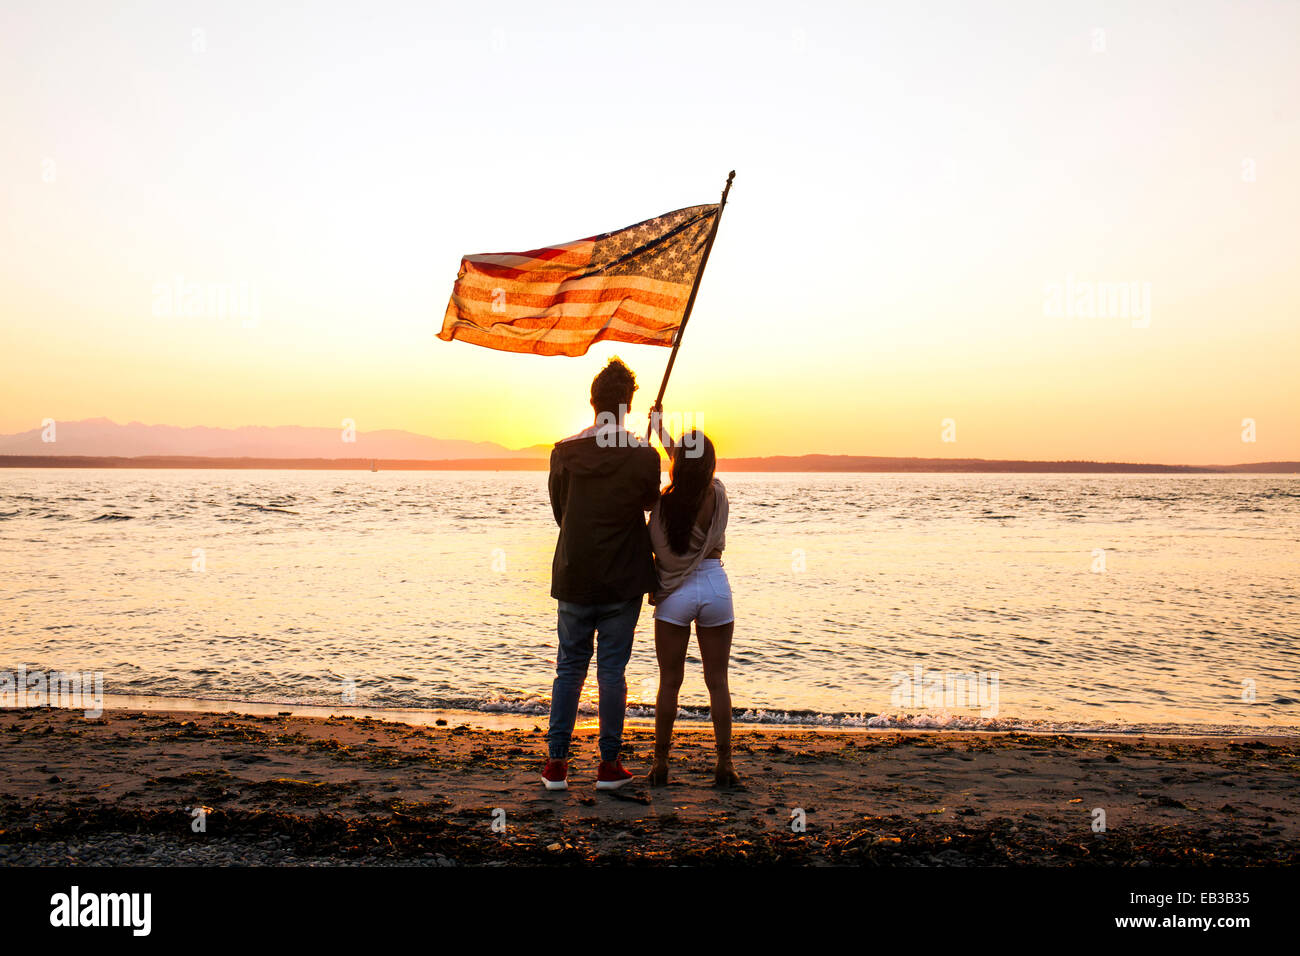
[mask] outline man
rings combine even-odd
[[[635,375],[616,357],[592,381],[590,396],[596,424],[556,444],[550,458],[549,494],[554,515],[560,529],[554,556],[551,596],[558,600],[558,648],[548,736],[548,759],[541,775],[547,790],[566,790],[570,741],[596,637],[600,759],[596,789],[618,789],[634,777],[622,767],[620,756],[626,703],[626,668],[643,599],[657,584],[644,512],[653,507],[659,495],[660,461],[658,453],[623,427],[636,388]]]

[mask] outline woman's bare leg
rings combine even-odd
[[[655,620],[655,645],[660,674],[655,711],[655,744],[654,763],[649,775],[650,784],[658,786],[666,784],[668,777],[668,759],[675,719],[678,708],[678,697],[683,678],[690,633],[690,627]]]
[[[710,712],[714,728],[717,753],[717,767],[715,773],[715,786],[724,787],[738,786],[740,781],[732,763],[731,735],[732,709],[728,677],[729,654],[734,628],[734,622],[715,627],[704,627],[697,625],[697,636],[703,666],[705,682],[710,696]]]

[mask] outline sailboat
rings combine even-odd
[[[377,466],[377,460],[372,459],[370,471],[373,473],[378,471]]]

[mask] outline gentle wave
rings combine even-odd
[[[832,730],[970,732],[1087,735],[1232,736],[1300,737],[1300,725],[1272,725],[1157,723],[1055,721],[1011,716],[985,717],[946,713],[853,714],[733,708],[732,724]],[[538,698],[468,700],[461,698],[451,698],[419,707],[364,701],[349,704],[309,697],[264,699],[205,699],[205,703],[222,705],[222,709],[240,712],[241,706],[308,707],[340,711],[361,710],[382,716],[386,712],[397,714],[422,713],[431,718],[447,713],[497,715],[544,718],[549,715],[550,701]],[[708,707],[680,706],[676,720],[690,724],[712,724]],[[134,692],[126,694],[106,688],[105,697],[146,698],[158,702],[190,703],[193,699]],[[637,703],[626,708],[625,717],[634,721],[654,721],[655,706]],[[593,720],[598,714],[596,706],[584,701],[579,707],[579,717]]]

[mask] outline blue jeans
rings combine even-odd
[[[608,604],[586,605],[558,601],[558,646],[555,679],[553,683],[549,730],[547,738],[550,760],[567,760],[581,694],[593,652],[593,638],[598,632],[597,673],[599,696],[599,748],[602,761],[618,760],[621,748],[627,698],[625,670],[631,654],[634,632],[643,599],[639,597],[629,601]]]

